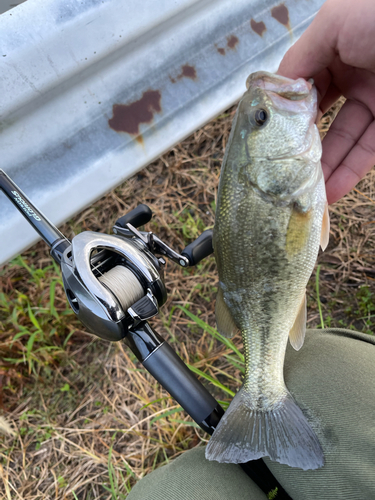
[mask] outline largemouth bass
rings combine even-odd
[[[216,321],[219,332],[229,338],[239,329],[243,338],[245,361],[245,373],[242,387],[236,395],[214,433],[206,449],[206,458],[221,462],[242,463],[265,456],[275,461],[304,469],[314,469],[323,466],[324,456],[318,438],[286,387],[283,375],[284,356],[288,339],[296,350],[302,346],[306,327],[306,286],[315,265],[320,243],[324,250],[328,242],[329,221],[324,179],[321,167],[321,142],[315,122],[317,111],[317,93],[312,81],[292,80],[265,72],[258,72],[249,76],[246,91],[240,102],[236,113],[221,170],[213,242],[219,277],[219,286],[216,304]]]

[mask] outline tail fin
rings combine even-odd
[[[266,456],[275,461],[305,470],[321,468],[324,464],[324,455],[317,437],[300,409],[289,394],[277,408],[271,411],[264,411],[251,408],[242,387],[233,400],[220,422],[206,448],[206,459],[227,463],[243,463]]]

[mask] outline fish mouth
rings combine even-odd
[[[248,90],[255,88],[261,88],[267,93],[271,92],[287,100],[294,101],[299,101],[305,99],[310,96],[313,86],[313,81],[309,80],[307,81],[301,78],[294,80],[278,75],[273,74],[263,71],[258,71],[258,72],[251,74],[246,81],[246,86]]]
[[[297,113],[310,113],[312,117],[312,123],[315,123],[317,112],[317,93],[316,88],[313,84],[313,80],[306,80],[302,78],[294,80],[282,76],[260,71],[250,75],[247,80],[246,84],[247,88],[247,93],[257,96],[263,96],[271,100],[273,107],[282,112]]]

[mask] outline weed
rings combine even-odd
[[[184,208],[181,212],[175,212],[174,215],[177,219],[176,230],[179,230],[183,234],[186,244],[190,243],[191,241],[195,239],[206,229],[205,224],[201,217],[197,208],[192,206]]]
[[[362,316],[366,317],[370,317],[375,311],[375,295],[371,290],[369,286],[363,286],[358,289],[356,295],[358,302],[359,312]]]
[[[273,500],[277,498],[278,493],[278,489],[276,486],[274,489],[269,492],[268,491],[267,497],[269,500]]]
[[[56,302],[57,290],[60,299],[63,287],[61,279],[57,277],[59,270],[55,262],[43,268],[37,268],[34,264],[29,265],[26,259],[22,257],[18,257],[10,263],[10,270],[18,269],[24,276],[23,281],[17,285],[17,289],[11,289],[0,294],[0,319],[3,330],[11,334],[11,341],[0,348],[1,357],[7,365],[6,371],[12,365],[26,365],[28,369],[28,374],[38,374],[40,369],[63,359],[65,355],[64,350],[66,339],[62,339],[66,334],[70,335],[74,332],[67,330],[66,322],[73,319],[74,315],[65,301],[59,301],[59,309],[56,308]],[[1,270],[0,277],[6,272]],[[26,294],[23,290],[29,290]]]
[[[57,481],[59,489],[60,488],[66,488],[64,487],[68,486],[68,482],[66,480],[63,476],[58,476]]]

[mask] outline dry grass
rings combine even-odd
[[[24,263],[18,260],[1,272],[3,294],[0,312],[0,350],[3,360],[0,366],[2,412],[16,429],[16,437],[0,437],[0,452],[2,483],[0,490],[6,499],[96,499],[125,498],[130,487],[144,474],[188,449],[205,442],[207,436],[197,428],[120,343],[110,344],[93,338],[84,332],[67,308],[62,289],[44,244],[40,243],[23,255]],[[180,250],[205,229],[213,225],[216,193],[221,163],[234,111],[230,109],[88,209],[61,229],[68,236],[86,230],[109,232],[116,218],[142,202],[152,207],[154,218],[148,227],[172,247]],[[320,256],[320,293],[326,325],[352,327],[364,331],[371,330],[375,304],[375,271],[374,170],[350,194],[331,208],[331,239],[327,251]],[[172,345],[183,359],[234,389],[238,386],[239,372],[223,357],[230,352],[201,329],[176,308],[170,316],[172,306],[184,305],[210,325],[214,325],[214,305],[217,277],[214,260],[211,256],[194,269],[182,269],[170,263],[166,266],[166,281],[169,297],[158,318],[151,323]],[[309,285],[309,326],[320,324],[314,277]],[[37,320],[40,329],[30,350],[30,335],[37,330],[33,318]],[[229,399],[220,389],[209,387],[217,398]],[[323,121],[323,129],[333,120],[334,110]],[[14,336],[23,331],[29,333],[13,342]],[[52,282],[55,295],[51,297],[50,290]]]

